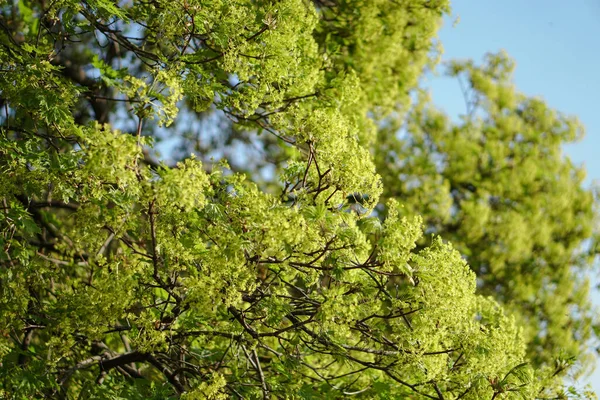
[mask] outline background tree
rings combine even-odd
[[[576,291],[577,300],[564,296],[556,307],[581,306],[571,319],[577,329],[571,338],[543,323],[559,323],[555,311],[516,313],[536,292],[559,295],[571,288],[555,282],[556,289],[541,290],[547,282],[574,276],[571,262],[592,229],[580,219],[593,216],[591,198],[566,166],[550,164],[549,186],[565,174],[574,200],[555,212],[538,218],[551,225],[562,217],[576,235],[534,258],[530,253],[564,232],[554,229],[530,246],[508,241],[503,225],[482,228],[491,240],[487,247],[473,224],[460,227],[463,211],[451,208],[445,219],[430,211],[433,201],[418,203],[393,175],[403,164],[378,165],[374,162],[380,154],[399,155],[402,149],[392,130],[410,109],[410,98],[424,69],[436,64],[432,44],[442,15],[450,10],[447,1],[231,1],[227,0],[126,2],[18,1],[0,6],[0,97],[3,110],[0,141],[1,252],[0,257],[0,379],[3,396],[63,398],[344,398],[486,398],[591,396],[564,390],[562,379],[572,359],[559,348],[580,351],[589,342],[589,319],[585,293]],[[457,251],[439,238],[422,238],[437,222],[457,225],[455,232],[441,230],[469,257],[485,295],[493,294],[500,302],[476,293],[477,277]],[[536,102],[522,119],[530,131],[506,130],[531,141],[561,120],[532,123],[530,118],[545,116],[543,105]],[[443,120],[419,105],[408,116],[413,136],[434,121],[439,136],[445,136]],[[488,188],[479,190],[479,201],[460,201],[463,210],[505,199]],[[439,145],[420,164],[443,168],[435,160],[447,150]],[[465,184],[467,169],[454,165],[452,182]],[[508,232],[518,212],[502,204]],[[441,194],[448,182],[428,171],[417,179],[439,181]],[[560,254],[560,275],[542,261]],[[501,252],[505,258],[490,266],[488,252]],[[175,150],[161,162],[155,148]],[[561,140],[549,139],[555,156]],[[490,169],[503,158],[486,158]],[[574,130],[556,125],[557,135]],[[377,207],[382,190],[389,199]],[[491,278],[501,268],[512,273]],[[211,158],[229,158],[231,166]],[[544,350],[532,359],[534,346]],[[521,302],[506,301],[515,293]],[[456,134],[456,147],[465,140]]]
[[[484,65],[478,67],[471,61],[449,63],[448,75],[461,81],[467,110],[457,123],[430,104],[427,95],[423,92],[408,118],[381,130],[377,148],[377,169],[383,178],[384,196],[397,198],[405,206],[404,211],[408,216],[418,212],[424,217],[428,232],[440,235],[451,242],[466,258],[478,277],[478,287],[481,294],[492,295],[519,319],[529,346],[528,355],[536,365],[551,364],[555,355],[560,352],[579,359],[583,364],[592,362],[589,347],[595,316],[589,300],[589,275],[597,250],[593,233],[598,222],[594,209],[594,193],[582,184],[586,173],[562,154],[562,146],[583,137],[583,128],[576,119],[551,109],[540,99],[527,97],[516,91],[512,82],[513,63],[505,53],[487,55]]]

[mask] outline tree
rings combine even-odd
[[[540,98],[529,98],[516,91],[511,80],[514,63],[503,53],[487,55],[484,66],[477,66],[472,62],[453,62],[448,65],[448,75],[462,80],[467,110],[458,123],[451,122],[449,118],[430,104],[424,91],[409,117],[383,130],[377,148],[378,170],[383,177],[384,197],[393,197],[402,202],[406,214],[420,213],[425,219],[427,231],[448,239],[464,255],[477,275],[480,292],[495,297],[520,320],[519,325],[524,326],[529,358],[537,365],[551,364],[558,351],[578,359],[584,364],[592,362],[588,348],[595,317],[589,299],[589,272],[596,254],[594,193],[582,185],[586,173],[562,155],[562,145],[583,137],[583,128],[576,118],[566,116],[550,108]],[[392,133],[402,123],[401,136]]]
[[[455,209],[444,219],[392,177],[402,163],[375,164],[373,154],[400,155],[405,148],[390,130],[406,117],[423,159],[411,163],[435,169],[437,154],[467,159],[438,143],[429,154],[419,147],[418,137],[429,143],[446,135],[444,120],[420,103],[410,111],[410,98],[424,69],[435,64],[432,44],[442,15],[450,10],[446,1],[228,1],[112,2],[107,0],[46,2],[21,1],[1,6],[0,89],[3,112],[0,139],[1,252],[0,257],[0,384],[3,396],[15,398],[345,398],[502,398],[567,397],[562,380],[571,362],[570,354],[559,355],[556,340],[567,340],[568,350],[582,350],[589,334],[586,293],[560,300],[560,312],[577,303],[582,311],[569,319],[578,325],[573,337],[557,334],[551,326],[544,337],[542,323],[555,323],[556,313],[515,315],[522,303],[509,301],[515,294],[528,301],[522,279],[546,296],[570,289],[555,280],[573,276],[572,262],[583,240],[591,236],[592,200],[569,164],[554,165],[562,138],[549,137],[548,185],[568,183],[573,204],[544,196],[562,207],[534,221],[569,224],[567,233],[551,227],[539,230],[560,243],[534,259],[530,250],[550,242],[540,239],[528,248],[502,247],[503,230],[484,222],[462,224],[473,207],[486,207],[514,224],[518,209],[512,214],[506,193],[488,190],[489,178],[467,182],[460,164],[439,172],[411,170],[423,182],[417,187],[442,191],[451,182],[464,189]],[[563,136],[562,119],[542,119],[546,111],[542,103],[513,103],[507,105],[529,131],[497,126],[503,114],[511,125],[516,117],[487,105],[488,120],[472,120],[473,134],[495,130],[523,137],[522,142],[547,139],[539,132],[551,127]],[[492,277],[486,262],[501,249],[501,267],[516,265],[519,271]],[[560,253],[559,272],[539,266]],[[176,163],[159,160],[156,149],[175,149],[170,156]],[[531,358],[538,337],[541,344],[544,354]],[[488,159],[491,168],[511,157]],[[489,90],[475,85],[480,94],[496,99]],[[446,238],[466,254],[472,269]],[[516,187],[543,184],[532,178]],[[441,237],[422,236],[434,227]],[[430,138],[418,134],[433,124]],[[520,207],[538,207],[519,198]],[[458,66],[457,73],[479,71]],[[543,292],[546,282],[556,285]]]

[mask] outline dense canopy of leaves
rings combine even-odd
[[[584,281],[577,275],[590,266],[593,249],[593,196],[582,185],[583,173],[560,155],[561,144],[579,134],[580,126],[536,100],[517,94],[510,84],[510,61],[503,56],[491,57],[485,67],[456,62],[450,74],[467,77],[475,97],[461,123],[456,125],[421,99],[411,106],[421,73],[436,62],[434,35],[450,5],[445,0],[281,1],[214,0],[88,1],[18,1],[0,6],[0,200],[0,394],[10,398],[349,398],[559,398],[592,396],[564,386],[563,378],[576,356],[584,365],[594,323]],[[169,153],[160,160],[157,149]]]
[[[506,54],[488,55],[485,65],[479,67],[470,62],[449,64],[448,75],[462,79],[467,111],[457,124],[433,107],[424,92],[408,118],[393,125],[403,124],[400,135],[394,135],[391,126],[380,134],[376,160],[384,181],[385,197],[395,197],[404,204],[406,215],[418,213],[424,217],[428,230],[449,240],[466,258],[478,277],[481,294],[494,296],[519,318],[529,344],[529,357],[538,365],[550,363],[557,349],[583,360],[594,317],[588,298],[588,286],[585,271],[592,264],[596,249],[592,239],[596,222],[593,193],[582,185],[586,172],[563,157],[560,146],[580,138],[583,130],[577,120],[554,111],[537,98],[529,98],[515,91],[511,79],[513,64]]]

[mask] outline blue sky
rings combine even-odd
[[[455,58],[470,58],[480,62],[486,52],[496,52],[503,49],[516,60],[515,83],[519,90],[528,95],[543,97],[550,106],[568,114],[577,115],[586,127],[586,137],[581,141],[566,148],[566,153],[575,163],[585,165],[588,172],[587,183],[600,182],[600,52],[600,0],[453,0],[452,5],[452,16],[447,18],[439,36],[444,47],[443,61]],[[450,116],[454,116],[464,112],[464,102],[458,84],[454,81],[439,78],[430,82],[434,102],[444,108]],[[600,365],[588,380],[600,395]],[[594,293],[594,301],[600,308],[600,293]],[[452,26],[458,16],[460,22]]]

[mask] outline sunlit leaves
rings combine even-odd
[[[482,292],[496,297],[526,325],[525,337],[535,364],[550,363],[562,350],[574,355],[586,352],[590,331],[591,311],[589,303],[576,293],[587,293],[587,284],[578,271],[591,267],[596,216],[593,207],[593,193],[584,187],[584,171],[562,155],[562,145],[582,137],[582,128],[576,119],[552,109],[540,98],[528,98],[516,90],[512,81],[514,62],[504,53],[487,55],[482,66],[470,61],[452,61],[448,67],[448,74],[461,82],[467,108],[457,123],[431,105],[422,93],[400,135],[396,131],[380,137],[378,148],[378,171],[384,180],[384,196],[399,196],[403,201],[405,214],[422,213],[428,232],[438,233],[452,242],[464,255],[476,274]],[[576,307],[579,311],[573,316],[571,307]]]
[[[387,2],[224,1],[212,0],[129,2],[30,2],[0,9],[7,24],[2,41],[0,161],[0,346],[2,395],[27,398],[324,398],[487,398],[561,391],[559,376],[570,364],[530,368],[525,355],[532,325],[506,313],[499,303],[476,292],[477,277],[446,237],[455,240],[477,270],[483,266],[473,255],[487,254],[491,261],[485,267],[504,278],[514,263],[524,270],[523,255],[537,244],[562,263],[574,247],[556,240],[559,230],[548,230],[543,215],[553,215],[582,237],[592,229],[580,223],[592,201],[580,191],[581,172],[566,164],[535,166],[539,157],[558,157],[560,142],[578,134],[577,122],[557,115],[539,100],[526,100],[505,83],[511,63],[502,57],[490,58],[487,69],[455,64],[455,73],[470,74],[479,102],[497,122],[494,126],[476,113],[460,127],[420,101],[406,123],[415,143],[410,147],[391,135],[375,138],[376,129],[394,126],[392,118],[405,116],[410,95],[424,67],[435,62],[429,51],[447,1]],[[192,153],[155,160],[154,144],[182,136],[182,123],[191,138],[199,129],[196,112],[228,119],[228,125],[216,121],[207,145],[201,133]],[[210,159],[213,154],[235,161],[244,151],[227,152],[229,143],[256,146],[272,170],[236,169]],[[533,187],[556,194],[565,188],[555,178],[573,179],[566,200],[556,195],[529,214],[535,204],[517,201]],[[548,283],[556,299],[566,299],[572,287],[556,281],[570,276],[565,268]],[[511,281],[528,288],[514,293],[531,295],[540,283],[521,273]],[[378,206],[383,176],[388,198],[396,187],[407,189],[385,207]],[[457,234],[440,237],[429,234],[458,219]],[[483,248],[470,245],[493,235],[498,239]],[[556,309],[543,297],[549,315],[564,311],[559,302]],[[505,186],[509,179],[521,185],[511,193]],[[575,202],[581,215],[564,213]],[[372,157],[371,150],[385,155],[383,164]],[[478,185],[469,181],[479,167]],[[455,205],[454,192],[461,196],[461,209]],[[502,141],[512,134],[512,145]]]

